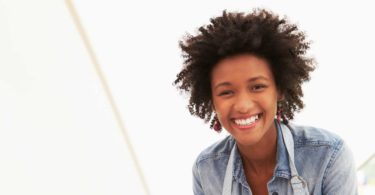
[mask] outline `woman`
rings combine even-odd
[[[325,130],[312,127],[298,126],[288,123],[294,117],[294,113],[303,108],[301,84],[310,79],[309,74],[314,68],[313,59],[306,57],[306,52],[309,46],[304,34],[295,25],[267,10],[256,10],[248,14],[224,11],[222,15],[211,19],[210,24],[200,27],[197,35],[188,35],[180,44],[185,59],[183,68],[174,83],[181,90],[190,93],[189,112],[203,119],[207,122],[211,120],[211,127],[218,132],[223,127],[231,135],[204,150],[198,157],[193,167],[194,194],[199,195],[240,194],[268,195],[309,194],[336,194],[345,195],[357,193],[355,166],[353,162],[352,154],[341,138]]]

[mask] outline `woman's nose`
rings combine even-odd
[[[239,94],[236,99],[234,103],[234,107],[235,111],[239,112],[244,114],[249,112],[252,108],[254,106],[254,102],[250,96],[246,94]]]

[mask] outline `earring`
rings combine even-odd
[[[221,133],[222,127],[218,119],[216,113],[211,122],[211,125],[210,125],[212,129],[213,129],[217,132],[219,133],[220,131]]]
[[[282,122],[281,121],[283,117],[282,116],[283,113],[282,112],[282,104],[280,100],[277,104],[277,118],[278,122]]]

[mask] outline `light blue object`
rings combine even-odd
[[[311,194],[316,195],[327,194],[339,194],[352,195],[357,194],[357,183],[356,172],[353,158],[351,152],[341,138],[334,134],[318,128],[281,124],[275,121],[278,133],[277,144],[277,162],[273,177],[268,183],[268,189],[270,194],[275,195],[302,195]],[[241,158],[236,146],[235,141],[230,135],[223,140],[214,144],[202,152],[198,157],[193,167],[193,189],[195,195],[251,195],[251,190],[246,180],[242,164]]]

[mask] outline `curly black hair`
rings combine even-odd
[[[177,74],[177,78],[173,83],[180,91],[190,93],[188,108],[191,114],[202,118],[206,122],[210,121],[213,111],[212,103],[211,78],[211,72],[214,66],[221,60],[228,57],[241,54],[251,54],[266,59],[270,64],[277,88],[284,98],[280,103],[281,105],[283,122],[286,123],[294,117],[294,112],[301,110],[304,106],[302,101],[303,93],[301,86],[303,82],[310,80],[310,72],[315,69],[314,59],[306,56],[306,52],[310,46],[310,42],[306,41],[305,33],[299,30],[296,24],[290,23],[285,16],[282,18],[270,11],[263,9],[254,9],[252,13],[246,14],[242,12],[228,12],[224,10],[221,16],[215,17],[210,19],[210,24],[199,27],[197,35],[187,34],[179,43],[184,61],[183,69]]]

